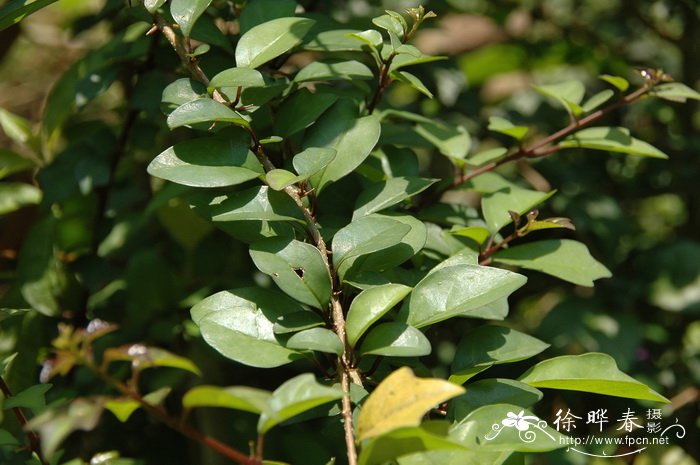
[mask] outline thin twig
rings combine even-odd
[[[20,407],[13,407],[12,409],[15,416],[26,434],[29,445],[29,449],[34,453],[35,453],[42,465],[47,465],[48,463],[43,456],[41,448],[39,436],[32,430],[28,426],[28,421],[24,413]],[[0,375],[0,390],[6,399],[12,397],[12,393],[9,387]]]

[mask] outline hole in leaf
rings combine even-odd
[[[293,268],[293,270],[297,275],[300,279],[304,279],[304,269],[302,268]]]

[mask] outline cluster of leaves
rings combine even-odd
[[[98,277],[107,260],[122,261],[155,215],[181,247],[192,254],[214,225],[237,240],[237,261],[247,254],[259,273],[243,287],[218,276],[185,300],[192,305],[190,335],[197,335],[226,358],[251,367],[269,369],[291,364],[305,372],[286,380],[272,391],[249,386],[198,385],[183,394],[176,419],[161,405],[172,389],[164,386],[142,394],[142,371],[165,366],[200,374],[195,363],[160,348],[139,344],[93,349],[114,328],[94,322],[84,330],[62,325],[45,376],[67,375],[77,366],[86,368],[120,393],[79,398],[36,417],[26,425],[42,437],[42,450],[33,449],[35,461],[60,460],[59,445],[74,429],[93,430],[104,408],[124,422],[139,408],[194,440],[242,464],[277,463],[265,460],[264,438],[272,428],[286,422],[325,417],[330,427],[344,432],[348,461],[353,465],[452,463],[502,464],[516,453],[562,448],[558,440],[524,443],[515,432],[484,441],[492,426],[515,411],[528,412],[542,396],[541,387],[663,402],[666,398],[620,371],[611,357],[598,353],[550,358],[534,365],[517,379],[473,377],[496,365],[522,361],[541,354],[549,345],[517,330],[493,324],[477,325],[457,342],[448,380],[415,377],[410,371],[431,372],[418,358],[432,352],[431,330],[455,317],[503,321],[509,313],[508,297],[527,282],[515,269],[535,270],[584,287],[611,274],[582,243],[569,238],[530,239],[544,229],[575,230],[569,218],[540,218],[536,208],[556,193],[533,190],[492,171],[510,162],[544,157],[566,149],[590,149],[665,159],[664,152],[632,136],[624,127],[595,125],[613,110],[651,96],[671,100],[698,99],[698,93],[655,70],[643,70],[637,90],[620,76],[600,76],[611,87],[589,97],[578,80],[535,88],[568,113],[570,124],[548,137],[529,137],[531,128],[497,116],[489,119],[488,130],[506,137],[510,145],[473,152],[466,128],[388,106],[382,98],[392,84],[432,97],[429,87],[405,68],[436,61],[408,43],[431,14],[421,7],[408,9],[408,19],[393,10],[372,19],[373,29],[349,29],[320,14],[298,12],[297,2],[256,0],[235,8],[238,36],[225,36],[212,19],[226,14],[212,1],[158,1],[126,8],[132,24],[67,72],[52,91],[39,135],[21,118],[3,111],[0,118],[5,133],[33,154],[32,158],[2,151],[4,177],[36,169],[41,189],[30,182],[3,183],[2,214],[40,203],[46,213],[30,232],[21,251],[15,286],[2,315],[9,319],[29,313],[79,320],[99,316],[108,320],[125,282],[110,269],[109,283]],[[83,106],[106,90],[129,65],[139,77],[127,85],[134,97],[124,126],[117,137],[99,126],[84,137],[66,131],[67,147],[56,156],[52,153],[64,122],[74,105]],[[133,127],[146,127],[160,109],[175,142],[155,157],[152,143],[133,144],[149,161],[153,197],[144,201],[128,186],[117,192],[117,169],[131,169],[120,160]],[[205,407],[239,410],[257,415],[256,439],[250,455],[214,440],[186,424],[190,410]],[[162,289],[134,285],[165,267],[155,254],[144,252],[128,266],[127,314],[140,323],[138,304],[163,311]],[[173,49],[186,76],[163,86],[164,73],[149,78],[159,47]],[[49,2],[12,2],[0,14],[0,25],[10,24]],[[442,180],[426,176],[426,163],[438,153],[454,173]],[[33,399],[46,385],[10,397],[8,408],[37,408]],[[465,191],[479,195],[479,209],[448,198]],[[445,420],[424,420],[427,413],[449,399]],[[122,382],[113,362],[131,363],[130,378]],[[211,255],[225,249],[223,236],[216,236]],[[72,173],[76,182],[60,185],[63,173]],[[119,218],[102,237],[108,217]],[[93,219],[79,210],[87,203]]]

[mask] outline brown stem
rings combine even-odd
[[[516,229],[516,232],[515,232],[505,238],[501,241],[497,243],[492,245],[492,242],[490,241],[485,250],[479,254],[479,265],[487,265],[491,263],[491,256],[506,245],[519,236]]]
[[[354,363],[354,353],[346,338],[344,314],[340,300],[340,288],[335,271],[330,258],[330,252],[320,231],[320,227],[311,210],[304,204],[301,193],[304,191],[298,186],[288,186],[283,190],[295,203],[305,218],[307,233],[310,239],[321,254],[325,266],[333,281],[333,290],[330,304],[332,321],[335,332],[344,344],[344,351],[338,361],[338,371],[343,392],[342,411],[349,465],[357,465],[357,456],[352,419],[352,408],[350,398],[350,381],[361,385],[362,383]],[[177,35],[171,26],[164,21],[162,17],[156,16],[156,24],[171,45],[193,77],[206,85],[210,82],[195,60],[190,59],[187,54],[181,38]],[[275,169],[253,129],[249,127],[246,129],[251,139],[253,152],[266,172]],[[229,103],[216,89],[212,95],[213,99],[222,103]],[[385,65],[384,77],[388,75],[388,69],[393,59],[392,55]],[[199,432],[192,430],[192,433],[202,436]],[[248,460],[247,464],[259,463]],[[199,441],[196,436],[189,436]]]
[[[466,182],[480,175],[494,170],[504,164],[524,158],[537,158],[547,156],[560,150],[559,146],[548,146],[557,142],[561,139],[599,120],[604,116],[622,106],[630,104],[638,100],[649,92],[652,88],[648,85],[644,85],[635,91],[627,95],[605,108],[596,111],[579,120],[573,121],[569,125],[528,147],[520,147],[514,152],[502,159],[483,166],[475,170],[458,177],[453,182],[452,187],[457,187]]]
[[[109,385],[113,387],[123,395],[130,398],[139,403],[140,407],[152,416],[156,418],[172,429],[189,438],[209,448],[242,465],[262,465],[262,460],[257,457],[251,457],[211,437],[204,434],[167,413],[163,408],[149,403],[133,388],[127,384],[113,377],[89,360],[84,360],[85,366],[95,373]]]
[[[380,74],[377,87],[367,107],[368,114],[371,114],[379,103],[391,81],[389,74],[390,67],[393,60],[397,54],[394,50],[388,57],[386,61],[382,63],[380,70]]]
[[[41,449],[40,440],[39,436],[27,426],[28,421],[24,413],[20,407],[13,407],[12,409],[15,416],[20,424],[26,435],[28,440],[30,450],[35,453],[42,465],[47,465],[48,462],[44,459]],[[4,380],[0,375],[0,390],[6,399],[12,397],[12,393],[9,387]]]

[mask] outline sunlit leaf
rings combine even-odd
[[[256,68],[288,51],[301,42],[303,38],[316,21],[307,18],[285,17],[271,20],[253,27],[242,35],[236,47],[236,64],[240,67]]]
[[[668,156],[657,148],[641,140],[631,137],[628,129],[621,127],[595,127],[581,130],[559,142],[559,147],[570,148],[584,148],[623,153],[635,155],[666,159]]]
[[[182,404],[184,408],[213,407],[226,408],[260,414],[266,407],[271,396],[271,392],[260,389],[246,386],[218,387],[220,386],[201,385],[193,388],[186,392],[182,399]]]
[[[614,359],[607,354],[597,353],[590,353],[581,355],[561,356],[549,359],[539,363],[518,378],[519,381],[538,388],[548,388],[588,392],[626,398],[668,403],[670,401],[644,384],[627,375],[619,370]]]
[[[572,283],[583,286],[593,286],[593,281],[611,276],[610,271],[603,265],[592,257],[584,244],[576,241],[565,239],[550,239],[519,245],[498,251],[493,257],[494,262],[517,266],[546,273]]]
[[[399,284],[386,284],[362,291],[352,302],[348,311],[346,322],[346,335],[349,345],[354,346],[359,339],[371,325],[397,304],[411,291],[410,287]]]
[[[170,11],[173,18],[179,26],[184,36],[189,37],[193,27],[198,18],[202,15],[211,2],[211,0],[171,0],[170,5]]]

